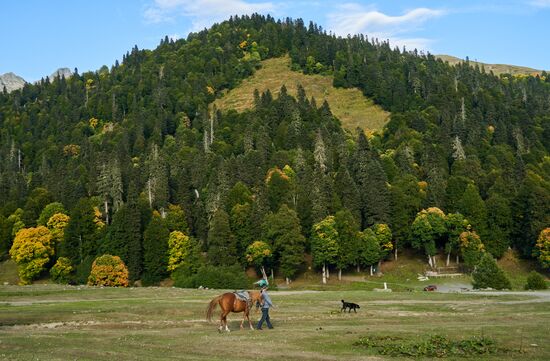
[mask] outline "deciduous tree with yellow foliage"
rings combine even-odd
[[[174,231],[170,233],[168,241],[168,271],[172,272],[183,266],[188,267],[196,263],[198,248],[194,240],[182,232],[178,231]]]
[[[61,213],[57,213],[51,216],[47,222],[47,228],[51,231],[52,239],[56,244],[64,239],[64,231],[68,224],[70,219],[70,217],[65,214]]]
[[[91,271],[88,280],[88,285],[99,286],[122,287],[127,287],[128,285],[129,272],[125,264],[120,257],[106,254],[96,258],[93,263]]]
[[[50,258],[54,254],[54,250],[52,242],[52,236],[48,228],[42,226],[34,228],[25,228],[20,230],[17,234],[9,253],[11,257],[18,265],[18,271],[21,284],[30,284],[32,280],[44,270],[45,265],[49,262]]]
[[[533,251],[533,255],[538,259],[543,268],[550,268],[550,228],[544,228],[540,233]]]

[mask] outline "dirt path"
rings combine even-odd
[[[518,304],[531,303],[550,302],[550,291],[474,291],[470,294],[475,294],[497,296],[528,296],[533,298],[526,300],[500,301],[497,303],[504,304]]]

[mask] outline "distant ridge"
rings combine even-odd
[[[493,71],[495,75],[505,74],[520,75],[535,75],[540,74],[542,70],[535,69],[527,67],[514,65],[502,64],[492,64],[484,63],[476,61],[469,60],[470,64],[475,65],[483,66],[487,72]],[[444,61],[449,63],[451,65],[455,65],[466,61],[460,58],[448,55],[434,55],[438,58]]]
[[[60,68],[58,69],[49,76],[50,80],[52,80],[56,77],[58,76],[60,77],[64,76],[66,78],[72,77],[73,73],[69,68],[63,67],[65,68]]]
[[[23,78],[17,75],[12,72],[7,73],[0,76],[0,91],[2,91],[5,87],[8,93],[9,92],[23,88],[26,82]]]
[[[0,92],[5,87],[8,93],[19,89],[23,88],[27,81],[21,77],[12,72],[8,72],[0,76]],[[50,81],[59,76],[60,77],[70,78],[74,74],[69,68],[63,67],[65,68],[60,68],[53,72],[49,77]],[[34,83],[40,83],[38,81]]]

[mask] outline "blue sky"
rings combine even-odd
[[[539,69],[550,69],[550,48],[547,43],[550,32],[550,0],[452,1],[364,1],[240,0],[95,0],[91,1],[57,0],[0,1],[0,74],[12,71],[29,81],[37,80],[61,67],[78,68],[80,72],[97,69],[103,65],[111,65],[135,44],[140,48],[154,48],[165,35],[175,38],[184,37],[191,31],[196,31],[227,18],[232,14],[242,14],[255,12],[268,13],[277,18],[291,17],[314,21],[328,31],[344,36],[350,33],[364,33],[370,37],[385,39],[396,45],[427,50],[434,54],[446,54],[491,63],[503,63],[528,66]]]

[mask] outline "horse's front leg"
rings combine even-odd
[[[247,312],[246,315],[247,321],[248,319],[249,326],[251,330],[254,330],[254,328],[252,324],[249,316],[249,312]]]

